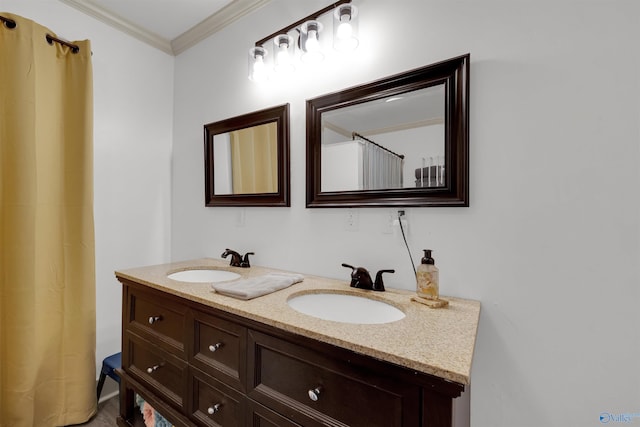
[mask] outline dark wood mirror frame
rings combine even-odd
[[[275,206],[290,207],[290,165],[289,142],[290,138],[289,121],[289,103],[204,125],[205,141],[204,147],[205,163],[205,202],[207,207],[222,206]],[[270,123],[276,122],[277,130],[277,181],[278,185],[276,193],[235,194],[214,194],[214,158],[213,139],[215,135]]]
[[[306,192],[306,207],[311,208],[352,207],[387,207],[391,206],[416,207],[440,206],[457,207],[469,206],[469,73],[470,54],[461,56],[362,85],[312,99],[307,101],[306,106],[307,133],[306,162],[307,173]],[[434,188],[405,188],[377,190],[321,192],[321,157],[322,113],[432,86],[445,84],[445,186]]]

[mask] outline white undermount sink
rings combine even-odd
[[[236,279],[240,277],[240,275],[236,273],[224,270],[210,269],[191,269],[189,270],[179,271],[167,275],[168,278],[173,280],[185,282],[198,283],[214,283],[228,281]]]
[[[297,311],[307,315],[322,319],[345,323],[362,324],[378,324],[394,322],[405,317],[405,314],[397,308],[384,302],[365,297],[335,293],[310,293],[291,297],[287,302],[290,307]]]

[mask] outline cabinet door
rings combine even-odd
[[[293,421],[306,426],[345,426],[396,427],[420,424],[420,388],[416,386],[397,381],[391,376],[385,376],[386,364],[382,364],[374,371],[359,366],[357,354],[349,361],[337,359],[331,356],[332,347],[310,349],[259,332],[249,331],[249,345],[251,349],[250,369],[254,369],[249,376],[252,381],[249,391],[249,397],[283,414]]]

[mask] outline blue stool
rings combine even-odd
[[[120,384],[120,379],[118,375],[115,370],[121,368],[121,352],[106,357],[103,361],[100,375],[97,387],[97,399],[99,400],[106,376],[108,376]]]

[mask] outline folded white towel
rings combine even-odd
[[[271,273],[265,275],[247,279],[225,282],[217,284],[215,282],[212,286],[217,293],[245,300],[251,299],[277,291],[288,287],[303,280],[305,277],[299,274],[275,273]]]

